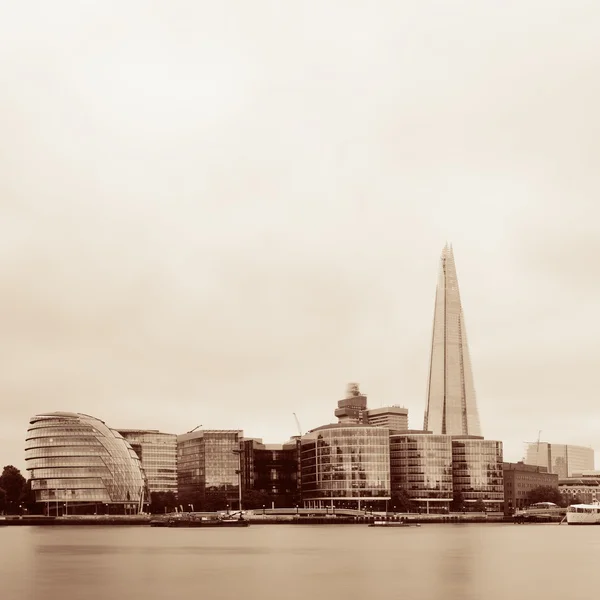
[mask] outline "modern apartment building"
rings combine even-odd
[[[526,444],[526,451],[524,461],[527,464],[546,467],[549,473],[557,474],[560,480],[571,477],[576,473],[594,470],[594,450],[589,447],[541,442],[532,442]]]
[[[149,492],[172,492],[177,495],[177,436],[173,434],[163,433],[157,430],[119,429],[119,433],[130,443],[140,460],[147,479]]]
[[[464,318],[459,291],[456,269],[452,247],[446,246],[442,252],[439,276],[436,292],[428,382],[427,399],[423,430],[437,434],[481,436],[481,432]]]

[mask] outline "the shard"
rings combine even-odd
[[[439,276],[436,294],[427,396],[427,405],[424,422],[424,429],[437,434],[481,436],[481,432],[464,320],[452,247],[446,245],[442,253]]]

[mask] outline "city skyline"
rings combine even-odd
[[[358,381],[373,407],[398,404],[408,407],[411,428],[422,424],[431,338],[432,278],[444,240],[452,240],[461,275],[461,289],[485,437],[503,441],[506,460],[521,459],[524,440],[535,440],[540,429],[547,441],[599,447],[600,408],[596,402],[597,281],[588,265],[598,246],[599,92],[595,83],[599,57],[595,8],[565,7],[545,2],[527,16],[523,5],[475,4],[458,17],[414,3],[383,2],[379,7],[320,5],[318,20],[304,2],[289,8],[280,27],[264,4],[240,5],[224,19],[219,4],[170,9],[75,3],[68,12],[13,3],[0,24],[4,85],[0,100],[0,147],[4,175],[0,184],[0,313],[2,320],[0,458],[23,468],[22,438],[30,416],[54,409],[94,414],[114,426],[182,433],[200,424],[213,429],[242,428],[246,435],[280,443],[296,432],[294,411],[305,430],[332,421],[331,408],[348,381]]]
[[[465,322],[460,296],[458,280],[452,246],[446,244],[442,252],[435,296],[435,303],[425,415],[423,429],[437,434],[482,436],[481,431]]]

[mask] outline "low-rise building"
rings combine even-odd
[[[504,512],[508,515],[512,514],[516,510],[524,509],[528,504],[527,499],[529,492],[535,488],[543,486],[552,487],[558,489],[558,475],[549,473],[546,467],[526,464],[522,462],[513,463],[503,462],[504,489],[505,503]]]

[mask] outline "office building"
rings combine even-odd
[[[510,515],[516,510],[520,510],[528,506],[528,496],[531,490],[541,486],[548,487],[552,487],[558,489],[558,475],[549,473],[546,467],[542,466],[529,465],[522,462],[512,463],[504,462],[503,467],[504,489],[504,508],[505,514]]]
[[[362,424],[366,422],[367,408],[367,397],[359,391],[359,386],[356,382],[348,384],[346,397],[338,402],[338,407],[335,411],[335,415],[338,419],[339,423],[344,424]]]
[[[311,508],[338,507],[353,508],[371,508],[377,510],[384,510],[386,501],[390,499],[390,454],[389,433],[388,429],[357,424],[342,423],[322,426],[310,431],[301,438],[301,485],[303,506]]]
[[[240,446],[242,450],[242,486],[243,504],[244,508],[277,507],[287,507],[295,505],[298,501],[297,494],[297,483],[298,455],[296,443],[286,444],[265,444],[259,439],[250,439],[246,438],[241,441]]]
[[[435,303],[425,416],[423,429],[437,434],[481,436],[481,433],[465,324],[452,248],[446,246],[442,253]]]
[[[452,446],[451,437],[444,435],[433,435],[429,432],[416,431],[398,434],[392,433],[390,437],[390,453],[392,497],[402,490],[407,494],[414,509],[427,513],[438,513],[448,512],[453,495]]]
[[[452,436],[453,494],[461,494],[466,507],[473,508],[478,501],[482,501],[488,511],[502,511],[504,502],[503,463],[503,453],[502,442],[489,440],[473,436]]]
[[[26,468],[29,472],[36,501],[46,504],[46,513],[50,515],[75,514],[133,514],[139,512],[148,498],[144,474],[138,457],[128,442],[116,431],[110,428],[102,421],[89,415],[67,412],[49,412],[32,417],[27,432],[25,450]]]
[[[375,409],[368,409],[366,413],[366,420],[368,425],[378,427],[382,427],[397,431],[408,431],[408,409],[398,406],[390,406]]]
[[[147,480],[149,492],[171,492],[177,495],[177,435],[164,433],[154,430],[120,429],[119,433],[129,442],[141,461]]]
[[[527,464],[546,467],[549,473],[553,473],[558,475],[559,479],[565,479],[583,471],[587,471],[594,470],[594,450],[588,447],[542,442],[534,442],[526,444],[526,453],[524,461]]]
[[[179,502],[186,510],[190,504],[197,510],[203,509],[210,510],[237,506],[239,485],[240,441],[243,436],[241,430],[198,430],[177,436],[177,477]]]

